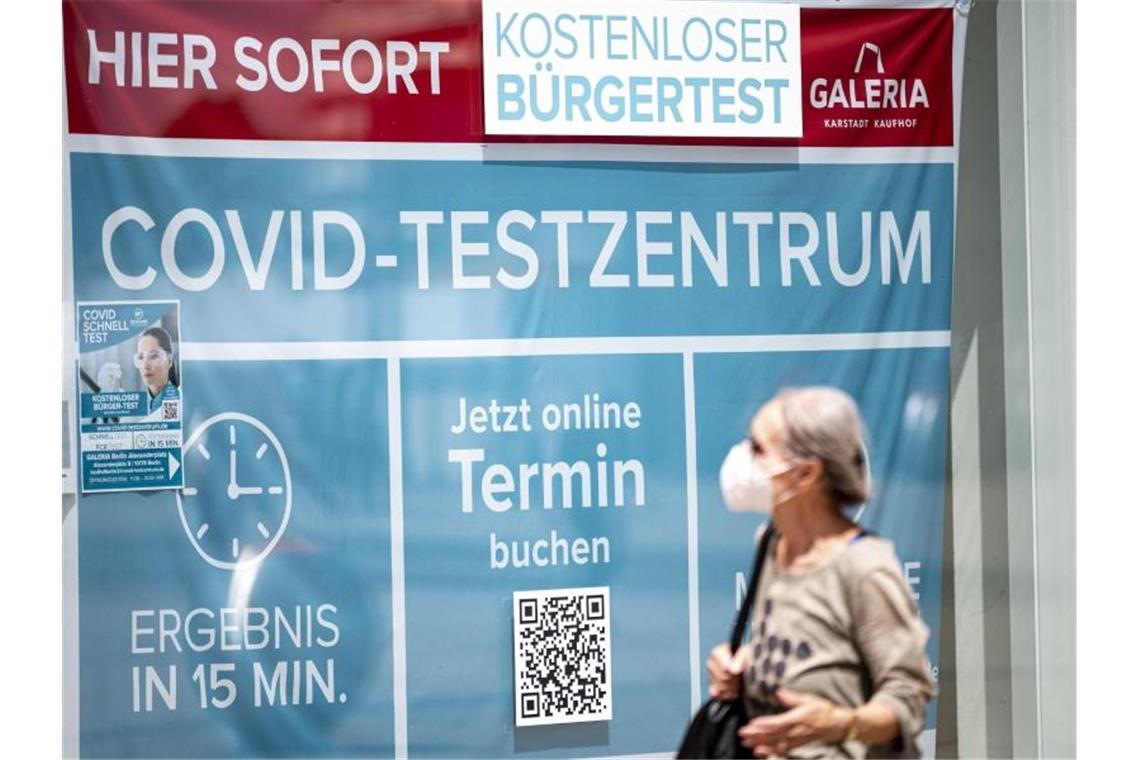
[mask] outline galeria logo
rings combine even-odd
[[[844,79],[815,78],[810,84],[810,102],[813,108],[876,109],[896,109],[931,108],[926,86],[921,77],[900,79],[887,77],[880,47],[873,42],[863,42],[854,64],[854,76]],[[870,74],[872,58],[874,75]]]

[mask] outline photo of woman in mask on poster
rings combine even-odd
[[[161,326],[154,326],[145,330],[138,340],[133,360],[147,393],[147,419],[164,420],[178,419],[180,408],[179,378],[173,342],[169,333]]]

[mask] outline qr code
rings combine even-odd
[[[162,410],[162,420],[175,420],[179,419],[179,401],[175,400],[170,401],[163,401],[161,406]]]
[[[528,726],[610,720],[612,716],[612,683],[609,587],[514,592],[514,641],[516,726]]]

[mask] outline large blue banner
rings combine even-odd
[[[956,151],[954,147],[768,147],[539,145],[262,143],[258,141],[74,137],[68,143],[71,299],[87,303],[179,302],[181,488],[78,494],[78,750],[89,757],[605,756],[671,752],[707,687],[703,664],[709,649],[726,638],[744,587],[759,518],[727,512],[716,484],[720,463],[763,401],[784,387],[832,383],[853,394],[867,422],[874,496],[860,512],[861,522],[892,539],[931,636],[926,651],[938,677]],[[516,700],[515,592],[606,588],[607,718],[521,725]]]
[[[76,153],[71,160],[78,297],[88,301],[125,295],[115,278],[153,273],[145,294],[182,299],[186,429],[185,482],[194,492],[83,497],[79,514],[84,751],[118,754],[125,726],[154,727],[153,733],[132,733],[144,754],[165,754],[172,725],[186,731],[196,754],[393,752],[393,625],[402,627],[408,752],[427,755],[491,755],[536,750],[628,753],[667,750],[677,737],[660,735],[660,725],[681,726],[692,705],[691,636],[702,653],[726,635],[750,554],[754,519],[726,513],[715,484],[718,465],[761,401],[787,385],[833,383],[855,394],[870,425],[873,476],[880,487],[862,519],[894,539],[934,636],[928,653],[936,664],[945,443],[953,175],[951,164],[800,165],[438,161],[350,161],[140,158]],[[508,600],[516,588],[590,586],[612,588],[615,718],[605,729],[513,729]],[[547,508],[542,467],[579,461],[612,477],[575,483],[569,501]],[[401,605],[392,608],[392,418],[400,421]],[[323,233],[324,277],[343,277],[336,289],[318,290],[313,237]],[[212,721],[244,727],[243,709],[274,730],[203,732]],[[213,667],[233,681],[233,702],[214,705]],[[151,222],[127,222],[105,235],[109,219],[126,207]],[[615,463],[639,463],[619,500]],[[312,219],[323,213],[339,221],[315,233]],[[688,446],[695,446],[695,474],[685,470]],[[354,277],[355,235],[365,262]],[[373,265],[380,254],[398,261],[391,269]],[[567,557],[541,555],[568,541]],[[230,485],[262,491],[233,497]]]

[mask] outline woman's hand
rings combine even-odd
[[[778,698],[790,710],[780,714],[754,718],[738,731],[742,743],[753,751],[755,757],[779,756],[798,746],[815,741],[835,743],[842,739],[851,720],[852,710],[838,706],[818,696],[782,690],[777,693]]]
[[[739,695],[741,683],[741,676],[747,663],[747,646],[740,646],[734,657],[727,643],[722,643],[712,649],[706,664],[710,680],[710,696],[716,699],[725,700],[735,699]]]

